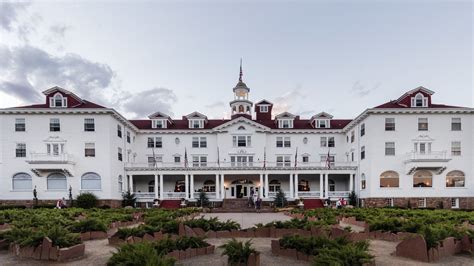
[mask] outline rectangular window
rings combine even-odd
[[[253,166],[253,156],[231,156],[231,166],[233,167],[237,166],[240,167],[245,166],[243,167],[249,166]]]
[[[95,157],[95,143],[85,143],[85,157]]]
[[[155,120],[155,128],[164,128],[163,120]]]
[[[192,140],[192,147],[195,148],[206,148],[207,146],[207,137],[193,137]]]
[[[317,120],[317,128],[328,128],[328,120]]]
[[[17,143],[16,146],[16,157],[26,157],[26,144],[24,143]]]
[[[361,137],[365,135],[365,124],[362,124],[360,130],[360,135]]]
[[[119,161],[123,161],[122,153],[122,149],[120,148],[118,148],[118,159]]]
[[[452,198],[451,201],[451,208],[459,208],[459,198]]]
[[[131,141],[130,133],[128,130],[126,133],[126,137],[127,143],[130,143]]]
[[[162,148],[162,137],[155,137],[155,148]]]
[[[282,120],[278,120],[279,129],[280,128],[293,128],[293,120],[285,119],[280,119]]]
[[[428,118],[418,118],[418,130],[421,131],[427,131],[428,129]]]
[[[267,113],[268,111],[268,106],[266,105],[261,105],[260,108],[260,112],[263,113]]]
[[[122,127],[119,125],[117,125],[117,136],[120,138],[122,138]]]
[[[200,120],[194,119],[192,120],[190,120],[189,123],[190,128],[204,128],[204,120]]]
[[[460,131],[462,130],[461,119],[462,118],[452,118],[451,126],[451,130],[454,131]]]
[[[95,131],[95,127],[94,118],[87,118],[85,119],[84,120],[84,131],[91,132]]]
[[[426,208],[426,198],[421,198],[423,199],[419,199],[418,202],[418,208]]]
[[[452,144],[451,149],[453,157],[454,156],[460,156],[461,154],[461,142],[459,141],[453,141]]]
[[[385,142],[385,155],[390,156],[394,156],[395,154],[395,142]]]
[[[58,118],[51,118],[50,121],[50,130],[51,132],[55,132],[60,131],[60,119]]]
[[[330,155],[329,158],[329,163],[332,168],[335,164],[335,157],[334,155]],[[321,155],[320,157],[320,161],[321,163],[325,163],[326,164],[328,160],[328,156],[326,155]]]
[[[304,163],[308,163],[309,161],[309,156],[307,155],[303,155],[302,158],[302,162]]]
[[[179,156],[174,156],[174,162],[176,163],[180,163],[181,161],[181,157]]]
[[[148,159],[148,163],[149,167],[156,167],[158,163],[162,163],[163,161],[162,156],[158,156],[152,157],[154,156],[149,156]]]
[[[150,148],[154,148],[154,138],[152,137],[148,137],[147,143],[147,147]]]
[[[25,132],[26,130],[26,125],[25,118],[16,118],[15,121],[15,131],[18,132]]]
[[[207,165],[207,156],[203,156],[195,155],[191,158],[193,158],[193,167],[206,167]]]
[[[354,162],[354,152],[351,152],[351,161]]]
[[[365,146],[362,146],[361,149],[361,160],[365,159]]]
[[[327,147],[327,137],[321,137],[320,140],[320,146],[323,147]]]
[[[328,147],[335,147],[335,138],[333,137],[329,137],[328,140]]]
[[[353,130],[351,133],[351,142],[352,144],[355,140],[355,133]]]
[[[290,137],[277,137],[276,140],[276,147],[284,147],[286,148],[291,147],[291,141]]]
[[[291,156],[287,155],[283,155],[285,156],[277,156],[276,160],[277,164],[276,162],[277,167],[290,167],[291,165]]]
[[[236,147],[251,147],[251,136],[233,136],[233,146]]]
[[[395,125],[395,118],[385,118],[385,131],[395,131],[396,126]]]

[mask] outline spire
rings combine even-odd
[[[243,71],[242,70],[242,57],[240,60],[240,71],[239,78],[239,82],[242,82]]]

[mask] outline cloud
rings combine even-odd
[[[71,30],[71,26],[66,25],[62,24],[56,24],[51,26],[50,27],[50,31],[57,37],[64,38],[66,33],[70,28]]]
[[[302,92],[301,91],[301,86],[297,86],[295,89],[288,91],[282,95],[277,97],[273,100],[274,105],[272,111],[273,115],[277,115],[284,112],[288,112],[292,107],[295,103],[299,102],[305,98]]]
[[[218,101],[207,105],[205,105],[206,108],[211,109],[218,108],[222,108],[226,106],[224,102],[222,101]]]
[[[139,92],[135,94],[128,94],[127,99],[123,101],[123,107],[126,112],[132,113],[135,118],[142,118],[146,117],[151,114],[158,111],[162,112],[170,116],[173,116],[172,108],[173,104],[177,102],[177,97],[173,91],[169,89],[165,88],[160,88],[156,87],[151,89]]]
[[[26,9],[26,7],[30,4],[26,2],[3,2],[3,0],[0,4],[0,27],[6,30],[7,31],[12,31],[14,27],[13,26],[14,24],[18,22],[19,14],[21,12]]]
[[[353,84],[352,89],[352,93],[356,95],[356,96],[363,97],[368,95],[372,92],[380,87],[381,83],[379,82],[378,81],[375,85],[371,86],[364,84],[363,84],[359,81],[357,81]]]
[[[28,45],[14,47],[0,46],[0,64],[2,67],[0,70],[0,91],[6,92],[12,94],[19,99],[26,102],[33,102],[38,100],[39,92],[35,91],[38,89],[42,90],[54,86],[59,86],[70,89],[85,98],[90,98],[111,84],[114,73],[108,65],[91,61],[76,54],[66,54],[62,56],[55,56],[39,48]]]

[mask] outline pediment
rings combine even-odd
[[[251,128],[257,131],[268,131],[271,129],[270,128],[263,125],[247,118],[242,116],[235,119],[233,119],[213,129],[216,131],[222,131],[227,130],[232,127],[236,125],[236,130],[240,130],[239,129],[242,125],[247,131]]]

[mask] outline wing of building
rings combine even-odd
[[[68,196],[70,190],[74,196],[89,190],[97,195],[103,204],[118,206],[124,191],[133,191],[141,203],[151,203],[156,199],[185,199],[195,201],[203,190],[212,201],[219,203],[225,199],[246,198],[254,193],[269,202],[279,190],[284,191],[288,199],[331,199],[347,198],[354,190],[363,206],[405,206],[457,208],[474,209],[474,157],[474,108],[434,104],[433,91],[422,87],[408,91],[398,99],[368,109],[353,119],[337,119],[323,111],[307,119],[287,112],[279,114],[272,113],[273,104],[265,99],[254,104],[249,98],[250,90],[243,81],[241,73],[238,83],[233,89],[234,96],[230,104],[232,115],[230,119],[208,119],[206,115],[195,112],[176,119],[160,112],[153,113],[145,120],[128,120],[112,108],[104,107],[84,99],[65,89],[56,87],[44,91],[45,101],[41,104],[0,109],[0,203],[5,204],[31,204],[34,189],[40,201],[53,201]]]

